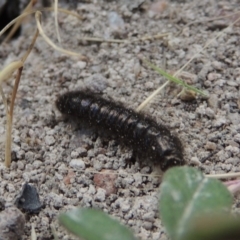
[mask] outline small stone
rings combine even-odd
[[[215,113],[214,112],[211,108],[207,107],[206,110],[206,115],[211,119],[213,119],[215,117]]]
[[[55,138],[52,136],[46,136],[45,139],[46,144],[50,146],[54,144],[55,142]]]
[[[238,147],[232,146],[228,146],[224,149],[227,151],[229,151],[234,154],[238,154],[240,150],[239,149]]]
[[[167,237],[162,234],[161,235],[161,231],[157,232],[153,232],[152,235],[152,240],[159,240],[161,236],[161,240],[167,240]]]
[[[219,105],[219,97],[215,94],[210,94],[208,101],[209,107],[213,108],[215,111],[216,111]]]
[[[75,158],[88,156],[87,155],[87,150],[85,148],[81,147],[78,148],[71,152],[71,158]]]
[[[89,149],[91,150],[88,150],[87,155],[87,157],[91,159],[92,158],[95,156],[95,153],[93,149]]]
[[[9,191],[11,193],[15,192],[16,191],[14,185],[10,183],[7,185],[8,192]]]
[[[102,170],[101,173],[96,173],[94,176],[94,180],[93,178],[94,183],[97,188],[101,188],[105,190],[106,191],[106,195],[109,196],[111,194],[115,194],[117,191],[117,189],[115,185],[115,182],[117,178],[117,174],[114,174],[114,171],[108,170]]]
[[[56,208],[61,208],[63,205],[63,196],[61,195],[59,195],[55,193],[52,192],[50,193],[46,196],[45,202],[49,205],[53,205]]]
[[[196,109],[196,113],[200,115],[201,117],[205,115],[206,113],[206,107],[204,105],[201,105]]]
[[[73,66],[80,69],[84,69],[85,68],[87,63],[82,61],[80,61],[76,62],[77,63]]]
[[[28,162],[32,162],[34,159],[34,153],[30,151],[29,151],[25,153],[25,160]]]
[[[154,85],[154,83],[149,81],[145,83],[145,88],[149,90],[149,89],[153,89]]]
[[[87,78],[84,79],[84,82],[87,87],[88,88],[93,91],[97,92],[101,92],[105,89],[106,89],[108,80],[101,74],[99,73],[92,75]]]
[[[23,186],[22,191],[20,194],[20,196],[16,198],[15,204],[17,207],[18,208],[22,209],[27,212],[32,213],[38,213],[41,209],[42,207],[37,190],[34,186],[32,186],[27,183],[26,182]]]
[[[105,201],[106,195],[106,191],[104,189],[100,188],[97,190],[97,192],[95,196],[95,201],[97,201],[101,202]]]
[[[190,162],[192,164],[197,165],[195,166],[200,166],[202,164],[199,159],[200,158],[195,157],[191,157]]]
[[[238,125],[240,122],[240,120],[239,113],[230,113],[229,112],[228,117],[230,120],[234,125]]]
[[[223,66],[223,63],[222,63],[218,61],[213,61],[212,63],[212,67],[217,70],[222,70]]]
[[[231,157],[227,159],[226,159],[225,163],[228,164],[230,164],[234,166],[238,166],[240,161],[240,159],[236,157],[235,158]]]
[[[20,170],[24,170],[25,166],[23,162],[22,161],[18,161],[17,164],[17,168]]]
[[[147,230],[151,230],[153,226],[154,225],[150,222],[144,222],[143,224],[143,228],[145,228]]]
[[[236,134],[234,137],[234,141],[235,141],[239,143],[240,143],[240,133]]]
[[[25,219],[25,218],[22,212],[16,208],[14,207],[10,207],[12,208],[8,208],[1,212],[0,213],[0,239],[3,240],[19,240],[24,233]]]
[[[235,87],[239,85],[238,84],[237,82],[232,80],[229,80],[225,83],[227,83],[227,85]]]
[[[212,151],[216,150],[216,144],[213,142],[208,141],[205,146],[205,149],[208,150]]]
[[[33,162],[33,166],[35,169],[39,169],[43,164],[44,163],[38,160],[36,160]]]
[[[120,204],[122,212],[128,212],[130,209],[130,207],[129,203],[123,202],[122,202],[121,206]]]
[[[64,177],[63,181],[65,185],[69,185],[71,182],[73,178],[74,180],[75,175],[74,171],[70,170],[68,170],[68,172],[67,176]]]
[[[181,100],[188,102],[194,101],[196,98],[196,93],[194,91],[190,90],[188,90],[184,89],[180,95],[181,96],[179,96]]]
[[[213,126],[216,127],[221,127],[221,126],[226,124],[226,118],[224,117],[219,117],[214,121]]]
[[[139,62],[139,61],[135,63],[133,67],[133,71],[136,78],[140,75],[141,71],[141,66]]]
[[[83,161],[80,159],[73,159],[71,160],[69,165],[73,168],[80,169],[82,170],[85,169],[85,165],[84,161]]]
[[[142,218],[143,220],[151,222],[154,222],[155,218],[154,220],[155,213],[152,211],[153,212],[148,212],[143,215]]]
[[[89,186],[88,193],[94,195],[96,193],[96,189],[95,188],[92,184]]]
[[[168,6],[168,2],[164,0],[160,0],[162,1],[156,1],[150,5],[149,9],[148,16],[152,18],[157,15],[161,14],[165,11]]]
[[[134,180],[133,176],[128,175],[130,176],[125,177],[123,181],[124,184],[125,182],[126,186],[128,185],[132,185],[134,181]]]
[[[209,73],[207,78],[208,78],[209,81],[213,81],[220,78],[222,76],[220,74],[212,72],[213,73]]]
[[[123,18],[116,12],[113,11],[108,14],[108,20],[110,27],[112,31],[120,31],[124,30],[125,24]]]
[[[170,47],[171,48],[175,49],[176,48],[180,45],[181,45],[181,39],[176,37],[174,38],[169,39],[168,43]]]

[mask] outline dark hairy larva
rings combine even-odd
[[[157,123],[150,118],[125,107],[120,104],[107,100],[89,91],[75,91],[66,93],[58,98],[56,102],[56,106],[61,113],[65,115],[74,117],[79,120],[87,122],[91,126],[99,127],[109,131],[127,146],[131,146],[133,149],[133,154],[140,158],[151,159],[156,163],[160,163],[161,169],[165,170],[170,167],[184,164],[182,145],[178,137],[174,136],[167,127]]]

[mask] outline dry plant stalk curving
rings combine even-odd
[[[64,12],[64,13],[78,17],[79,19],[83,19],[77,14],[64,9],[60,9],[56,8],[44,8],[40,10],[32,10],[32,8],[35,4],[37,0],[31,0],[27,7],[25,9],[22,14],[13,20],[3,28],[0,32],[0,36],[6,32],[9,28],[13,26],[13,27],[3,42],[8,42],[11,38],[22,22],[25,17],[34,13],[35,13],[35,17],[37,26],[37,30],[27,51],[21,59],[17,61],[14,61],[7,65],[0,73],[0,93],[2,97],[5,110],[6,114],[6,129],[5,152],[5,166],[10,168],[11,162],[11,154],[12,132],[12,126],[14,105],[17,92],[20,81],[22,71],[26,60],[33,48],[39,33],[47,43],[51,46],[56,50],[65,54],[78,57],[80,60],[87,61],[87,57],[75,52],[67,50],[57,46],[47,37],[42,28],[41,23],[41,11],[58,11]],[[5,96],[3,89],[2,84],[10,79],[14,72],[18,71],[17,72],[15,82],[13,88],[11,101],[10,107]]]

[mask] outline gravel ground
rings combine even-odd
[[[92,0],[76,4],[76,11],[85,18],[82,22],[73,17],[59,13],[59,23],[63,47],[87,56],[90,60],[87,64],[74,57],[66,56],[54,50],[39,37],[33,50],[24,67],[15,105],[13,127],[13,150],[15,158],[9,170],[4,167],[4,147],[5,119],[4,106],[0,104],[0,130],[1,138],[0,159],[0,196],[5,203],[5,207],[12,206],[24,183],[28,183],[36,187],[44,207],[38,214],[27,215],[23,239],[30,239],[31,225],[34,224],[38,239],[53,239],[51,225],[55,228],[59,239],[73,239],[57,224],[57,217],[59,213],[77,206],[99,208],[119,219],[132,228],[136,235],[142,239],[167,239],[159,218],[157,209],[158,189],[161,180],[154,176],[159,170],[152,171],[152,166],[146,162],[142,166],[137,163],[130,167],[126,163],[132,150],[121,146],[114,138],[86,126],[79,126],[73,121],[64,119],[55,107],[55,99],[62,93],[73,90],[88,88],[104,96],[134,109],[166,80],[155,72],[139,61],[139,56],[143,57],[172,74],[179,69],[205,45],[208,40],[212,39],[240,16],[232,14],[240,7],[239,1],[190,0],[186,1],[129,1],[125,0],[117,1]],[[239,110],[240,106],[240,94],[239,90],[240,80],[240,24],[239,22],[224,33],[194,59],[179,76],[187,82],[209,93],[209,99],[198,98],[190,102],[185,102],[175,96],[182,90],[177,85],[170,85],[150,104],[143,111],[161,123],[168,125],[173,132],[178,135],[183,144],[187,164],[195,166],[206,173],[240,172],[239,162],[240,126]],[[1,68],[12,61],[19,59],[25,52],[31,41],[30,37],[37,27],[33,16],[24,23],[21,36],[8,44],[0,44],[0,64]],[[47,34],[56,43],[53,13],[48,13],[43,16],[42,23]],[[88,42],[82,37],[99,37],[109,39],[131,39],[129,43]],[[5,93],[10,93],[12,89],[12,82],[4,85]],[[74,4],[73,0],[71,4],[61,3],[64,8],[72,9]],[[165,37],[153,39],[153,36],[168,32]],[[136,41],[143,37],[150,37],[150,40]],[[228,14],[229,18],[217,19]],[[218,20],[208,21],[213,18]],[[110,183],[106,185],[103,181]]]

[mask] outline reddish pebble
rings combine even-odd
[[[99,173],[96,173],[94,176],[94,183],[96,187],[97,188],[101,188],[105,190],[106,192],[106,196],[109,196],[111,194],[115,194],[117,191],[117,189],[115,185],[115,181],[117,178],[117,174],[114,173],[116,172],[109,170],[103,170]]]
[[[75,177],[75,175],[74,171],[70,170],[69,170],[67,175],[68,176],[64,177],[63,181],[65,185],[69,185],[71,183],[71,179]]]

